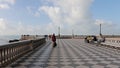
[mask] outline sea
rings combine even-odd
[[[9,43],[9,40],[20,39],[22,37],[18,35],[7,35],[5,36],[0,36],[0,46],[2,46]]]

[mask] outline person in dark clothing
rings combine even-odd
[[[55,42],[56,42],[56,38],[54,33],[52,36],[52,41]]]
[[[55,47],[57,45],[56,42],[56,37],[54,33],[52,36],[53,47]]]

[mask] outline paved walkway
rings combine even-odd
[[[120,51],[115,49],[110,48],[102,46],[98,46],[91,44],[84,43],[84,41],[79,39],[60,39],[62,40],[57,40],[57,42],[58,46],[54,48],[51,47],[53,46],[49,43],[46,43],[46,45],[40,49],[39,48],[34,52],[32,52],[18,60],[14,63],[10,65],[7,67],[5,68],[120,68]]]

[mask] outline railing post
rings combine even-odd
[[[0,66],[1,68],[3,64],[2,61],[3,57],[2,56],[2,49],[0,49]]]

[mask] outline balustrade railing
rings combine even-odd
[[[120,42],[120,38],[108,38],[107,37],[106,42],[117,43],[119,44]]]
[[[5,66],[11,63],[20,57],[29,52],[32,50],[33,50],[38,47],[42,45],[41,44],[45,43],[45,39],[43,38],[44,39],[30,40],[17,42],[4,45],[0,46],[0,68]]]
[[[102,44],[106,46],[106,44],[109,48],[110,47],[117,49],[120,49],[120,38],[106,38],[105,42],[103,43]]]

